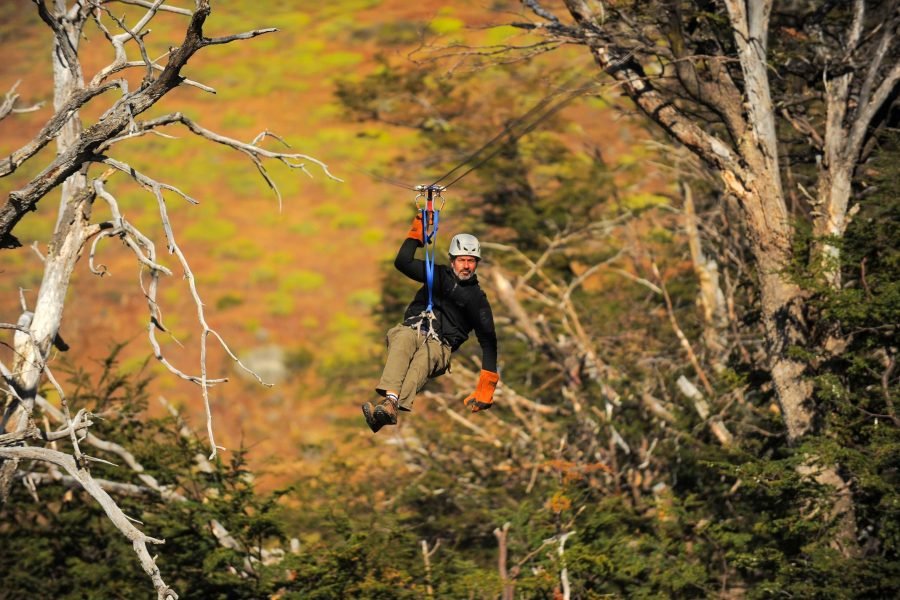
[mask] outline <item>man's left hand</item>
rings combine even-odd
[[[469,395],[464,401],[464,405],[474,413],[491,408],[493,401],[493,394],[499,379],[498,373],[482,370],[479,377],[475,392]]]

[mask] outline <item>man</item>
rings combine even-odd
[[[482,351],[482,368],[475,391],[463,401],[472,412],[489,409],[493,401],[493,394],[499,379],[497,371],[497,341],[490,304],[480,287],[475,272],[481,257],[480,244],[474,236],[460,233],[452,238],[449,249],[450,265],[438,265],[434,268],[432,292],[433,314],[429,315],[426,310],[429,298],[426,284],[421,287],[406,310],[403,323],[392,328],[387,334],[388,355],[382,376],[375,391],[384,398],[377,406],[368,401],[361,407],[367,423],[374,433],[384,426],[396,424],[398,411],[410,411],[416,394],[430,378],[436,377],[449,370],[451,353],[457,350],[474,330]],[[426,263],[415,258],[416,248],[423,246],[422,216],[417,216],[393,263],[401,273],[420,283],[426,283]]]

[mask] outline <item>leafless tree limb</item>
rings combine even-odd
[[[87,163],[98,159],[98,147],[106,141],[119,135],[133,124],[135,116],[142,113],[151,107],[168,92],[184,82],[179,71],[197,51],[211,43],[203,34],[202,28],[210,12],[209,0],[200,0],[188,27],[184,41],[170,56],[168,63],[160,75],[139,90],[125,96],[117,102],[93,125],[82,132],[68,150],[60,155],[38,176],[21,189],[10,193],[8,200],[0,209],[0,242],[6,247],[15,247],[18,243],[11,233],[14,226],[27,212],[31,211],[44,196]]]
[[[507,568],[508,552],[508,535],[511,524],[507,522],[500,528],[495,528],[493,533],[498,542],[498,572],[502,585],[501,600],[514,600],[514,581],[511,577]]]
[[[434,599],[434,592],[432,580],[431,557],[435,554],[441,543],[439,539],[430,549],[427,540],[420,540],[421,549],[425,571],[426,587],[426,597],[430,599]]]
[[[0,447],[0,457],[9,460],[33,460],[50,463],[63,469],[81,485],[100,505],[109,518],[121,533],[130,540],[144,570],[152,579],[159,600],[177,600],[178,596],[163,580],[154,559],[148,551],[147,544],[163,544],[164,540],[149,537],[136,528],[109,495],[90,475],[86,468],[78,465],[73,457],[64,453],[46,448],[26,447]]]
[[[213,435],[208,388],[226,380],[209,377],[207,370],[207,340],[211,334],[237,366],[250,372],[208,323],[189,263],[177,243],[166,209],[163,193],[172,191],[191,203],[198,202],[174,186],[155,180],[107,154],[114,143],[147,134],[167,136],[151,127],[143,131],[135,120],[175,87],[190,84],[212,90],[183,78],[180,71],[192,56],[203,47],[250,39],[276,30],[262,29],[216,38],[204,37],[203,28],[210,11],[210,0],[196,0],[196,12],[173,7],[160,0],[122,0],[128,4],[146,9],[133,24],[107,10],[104,2],[78,0],[69,7],[61,0],[48,7],[45,0],[33,0],[43,21],[54,32],[55,111],[35,138],[0,163],[0,177],[10,174],[55,139],[58,155],[21,189],[11,192],[0,210],[0,247],[16,247],[19,243],[11,232],[25,213],[35,210],[38,202],[56,188],[62,189],[62,203],[54,235],[43,258],[44,276],[34,308],[30,311],[23,298],[19,323],[8,328],[15,330],[14,363],[11,370],[0,365],[9,386],[0,435],[0,497],[5,498],[20,460],[37,460],[49,465],[48,476],[81,485],[102,506],[107,515],[130,540],[160,599],[178,597],[163,581],[146,543],[162,543],[137,531],[104,489],[133,494],[152,490],[166,500],[184,501],[178,490],[160,485],[124,447],[101,440],[89,432],[90,416],[82,409],[72,416],[66,394],[48,366],[52,344],[57,341],[65,296],[74,266],[83,249],[90,244],[89,268],[100,276],[108,270],[94,261],[100,242],[116,237],[135,255],[141,269],[140,284],[149,304],[148,332],[155,356],[172,372],[201,386],[207,415],[207,426],[213,457],[217,448]],[[154,243],[125,218],[114,195],[104,185],[114,171],[123,171],[152,193],[157,201],[168,250],[175,255],[185,275],[200,323],[199,375],[188,375],[167,362],[155,337],[156,329],[165,331],[156,293],[159,275],[170,275],[172,271],[158,260]],[[268,151],[256,145],[266,137],[281,138],[266,131],[249,144],[218,135],[186,120],[193,133],[247,154],[282,201],[261,161],[274,158],[293,168],[305,170],[305,163],[315,164],[336,180],[323,163],[301,153]],[[144,43],[151,20],[160,10],[190,16],[183,41],[156,60],[150,58]],[[114,50],[113,62],[98,71],[89,85],[85,85],[78,53],[83,25],[91,16]],[[114,463],[85,453],[86,444],[113,454],[137,474],[141,484],[135,485],[93,480],[89,470],[90,463]],[[77,112],[113,87],[122,92],[92,126],[83,129]],[[39,430],[31,420],[36,404],[62,425],[57,431]],[[113,74],[136,66],[144,69],[144,79],[134,91],[125,80],[108,80]],[[56,389],[62,408],[54,408],[36,393],[42,377]],[[111,219],[99,223],[91,221],[92,207],[98,197],[110,207]],[[26,110],[16,107],[15,85],[0,106],[1,117]],[[20,478],[37,501],[38,474]],[[99,177],[88,179],[89,167],[100,162],[112,167]],[[135,44],[141,60],[128,60],[126,44]],[[58,451],[55,445],[66,438],[72,446],[71,455]],[[32,440],[51,444],[50,449],[21,445]]]
[[[303,162],[294,161],[307,161],[316,164],[330,178],[336,181],[344,181],[332,174],[324,163],[306,154],[277,152],[264,149],[256,144],[266,137],[274,137],[283,143],[281,138],[267,131],[262,132],[249,144],[238,141],[218,134],[202,127],[194,121],[180,113],[174,113],[148,121],[135,124],[135,128],[126,135],[109,139],[98,147],[98,152],[102,152],[114,144],[120,141],[145,134],[165,125],[180,123],[189,129],[193,133],[201,137],[239,151],[247,155],[278,198],[280,211],[282,203],[282,196],[277,186],[268,174],[260,159],[275,159],[293,169],[299,169],[310,175]]]
[[[192,16],[193,14],[190,10],[182,8],[154,2],[154,4],[146,0],[116,0],[120,3],[149,8],[156,6],[157,10],[164,12],[168,12],[188,16]]]
[[[241,368],[256,378],[259,383],[266,386],[273,385],[263,381],[257,373],[247,367],[234,353],[218,332],[211,328],[206,319],[204,305],[196,286],[196,281],[187,258],[176,241],[174,231],[171,226],[162,192],[164,189],[176,192],[190,202],[197,203],[194,199],[172,186],[160,183],[138,172],[130,166],[107,157],[104,162],[115,168],[131,175],[137,181],[151,190],[156,199],[167,240],[168,251],[178,258],[186,279],[196,308],[198,321],[202,329],[200,339],[200,376],[188,375],[173,366],[163,357],[161,349],[155,339],[155,329],[161,325],[155,299],[155,283],[158,278],[158,269],[151,272],[151,292],[147,295],[151,306],[151,319],[148,325],[148,332],[157,358],[173,373],[184,379],[197,383],[201,387],[207,420],[207,426],[211,449],[210,459],[216,455],[218,447],[215,442],[208,391],[211,383],[222,383],[222,379],[210,379],[207,374],[207,341],[209,336],[213,335],[230,358]]]
[[[11,153],[0,165],[0,178],[10,175],[22,164],[35,155],[55,138],[74,113],[75,113],[92,99],[113,88],[122,86],[122,82],[114,81],[99,86],[76,91],[67,101],[62,108],[55,113],[40,132],[23,147]]]
[[[21,81],[16,81],[5,95],[3,100],[0,104],[0,122],[10,114],[15,113],[20,113],[33,112],[41,108],[44,103],[38,103],[28,107],[15,107],[19,97],[16,91]],[[3,172],[0,172],[1,177]]]

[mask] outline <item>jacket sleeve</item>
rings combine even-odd
[[[475,308],[476,314],[472,315],[476,337],[482,350],[482,369],[488,371],[497,372],[498,346],[492,311],[486,296],[482,294],[480,301]]]
[[[425,261],[415,258],[416,249],[421,245],[417,240],[410,238],[406,238],[400,248],[394,263],[396,269],[411,279],[420,283],[426,282],[425,267]]]

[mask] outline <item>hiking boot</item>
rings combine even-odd
[[[381,429],[382,425],[376,418],[376,406],[371,402],[365,402],[361,408],[367,424],[374,433],[376,433]]]
[[[397,398],[392,396],[386,396],[383,402],[375,408],[374,417],[378,423],[379,429],[385,425],[397,425],[397,415],[399,402]]]

